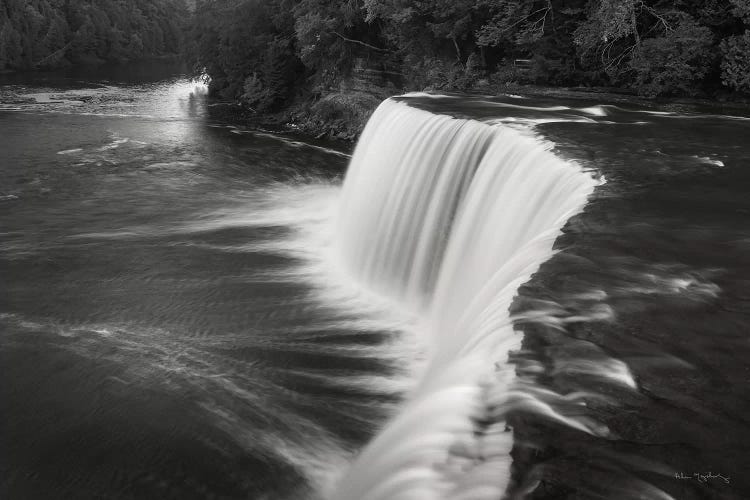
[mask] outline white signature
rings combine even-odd
[[[731,480],[731,477],[722,475],[723,474],[710,472],[704,473],[692,473],[692,475],[688,475],[682,472],[678,472],[674,475],[675,479],[684,480],[694,479],[702,483],[706,483],[714,479],[719,479],[723,481],[727,484],[729,484]]]

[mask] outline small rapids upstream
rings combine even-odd
[[[598,181],[574,164],[558,159],[540,139],[509,128],[433,114],[394,100],[386,100],[371,118],[354,153],[344,184],[339,227],[340,244],[344,261],[358,281],[420,315],[420,327],[428,346],[428,361],[417,387],[397,415],[364,450],[333,496],[338,500],[417,499],[499,499],[508,485],[512,434],[506,428],[505,413],[515,405],[528,404],[512,394],[515,367],[507,363],[509,353],[520,348],[522,335],[514,331],[509,309],[518,289],[553,253],[553,243],[567,220],[581,210]]]
[[[750,311],[750,155],[747,112],[732,107],[664,104],[600,96],[439,95],[418,93],[386,100],[372,116],[351,158],[342,146],[289,133],[248,128],[235,120],[236,109],[208,99],[205,88],[160,63],[158,68],[104,68],[72,74],[0,75],[0,272],[4,293],[0,295],[0,447],[4,452],[0,497],[25,500],[68,498],[155,499],[250,498],[272,500],[747,500],[750,486],[742,467],[750,453],[750,400],[747,396]]]

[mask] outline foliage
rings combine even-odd
[[[334,2],[323,0],[300,0],[293,10],[295,16],[294,27],[298,45],[298,53],[301,60],[309,68],[331,70],[336,67],[343,73],[347,72],[354,56],[358,54],[360,49],[370,47],[370,51],[379,49],[372,43],[377,43],[377,38],[371,35],[369,25],[365,22],[366,13],[362,0],[349,0],[341,2]]]
[[[524,0],[484,0],[478,4],[487,8],[493,17],[477,30],[478,44],[486,46],[499,46],[504,43],[514,43],[518,45],[529,44],[540,40],[548,31],[548,25],[554,24],[554,9],[552,1],[539,2]]]
[[[743,20],[746,24],[750,22],[750,0],[730,0],[730,4],[732,5],[733,9],[733,15]]]
[[[724,84],[739,91],[750,92],[750,30],[747,30],[741,35],[729,37],[722,41],[721,48],[723,54],[722,69],[722,80]]]
[[[492,81],[561,85],[615,85],[647,95],[693,94],[717,90],[722,84],[736,90],[747,89],[750,0],[342,0],[199,0],[194,23],[194,43],[190,51],[197,71],[209,74],[212,90],[223,97],[243,100],[255,109],[285,106],[297,95],[323,95],[336,91],[356,70],[352,61],[364,60],[369,68],[387,68],[400,74],[406,88],[467,89]],[[0,37],[13,38],[13,33],[0,33]],[[529,61],[516,68],[515,60]]]
[[[210,90],[225,99],[239,99],[257,111],[269,111],[287,100],[295,91],[294,83],[300,73],[302,66],[295,51],[294,18],[291,14],[293,3],[285,0],[260,0],[238,1],[198,1],[196,9],[196,17],[190,37],[192,41],[189,51],[197,76],[204,74],[210,75]]]
[[[188,15],[184,0],[133,0],[126,2],[115,0],[82,0],[78,1],[50,0],[4,0],[0,9],[0,69],[29,69],[57,67],[72,63],[111,61],[120,61],[148,56],[178,53],[182,44],[183,24]]]
[[[675,27],[668,30],[663,36],[645,39],[633,55],[630,65],[635,73],[635,86],[641,94],[651,96],[680,93],[691,94],[708,71],[710,59],[710,47],[712,43],[712,36],[709,29],[699,25],[689,17],[685,16]]]
[[[601,0],[588,17],[574,32],[574,41],[578,47],[580,56],[584,63],[590,65],[599,65],[604,71],[617,70],[621,64],[631,53],[638,43],[638,28],[636,16],[636,0]]]

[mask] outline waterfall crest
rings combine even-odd
[[[581,210],[598,182],[573,164],[554,156],[543,141],[514,129],[437,115],[389,98],[374,112],[358,144],[345,179],[339,225],[339,244],[345,266],[364,286],[394,299],[419,315],[429,344],[428,362],[418,386],[402,409],[360,455],[332,497],[338,499],[499,499],[508,483],[512,434],[506,431],[503,416],[514,375],[513,367],[505,363],[509,351],[520,348],[521,335],[514,331],[508,309],[517,290],[553,253],[553,243],[566,221]]]

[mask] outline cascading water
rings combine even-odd
[[[513,129],[439,115],[414,108],[396,100],[385,100],[370,120],[355,151],[345,180],[339,230],[343,261],[362,284],[417,312],[429,346],[428,361],[418,385],[401,411],[363,451],[332,496],[337,499],[499,499],[507,487],[512,439],[501,416],[510,403],[509,389],[515,370],[505,363],[509,351],[520,347],[521,336],[514,331],[508,309],[517,290],[553,252],[553,242],[567,220],[581,210],[598,182],[576,166],[557,158],[541,140]]]

